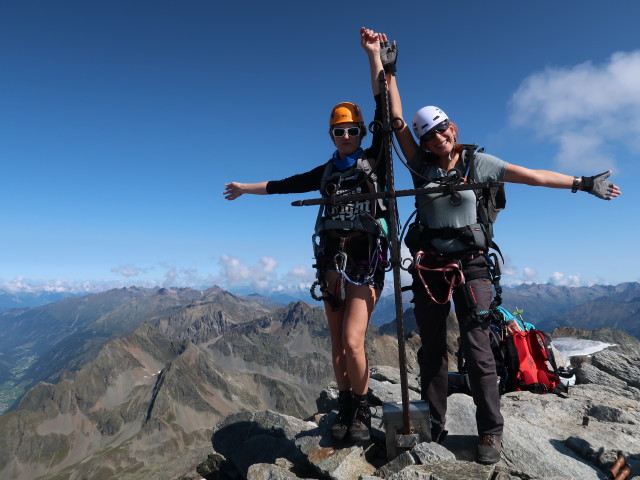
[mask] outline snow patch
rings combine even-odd
[[[560,338],[554,338],[552,342],[553,344],[565,358],[584,355],[590,355],[616,345],[603,342],[585,339],[579,339],[571,337],[564,337]]]

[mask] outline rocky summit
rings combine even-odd
[[[495,465],[484,466],[474,462],[477,434],[475,424],[475,408],[471,397],[464,394],[450,395],[447,426],[449,434],[442,444],[424,442],[396,452],[397,456],[390,460],[387,454],[382,402],[399,401],[399,369],[392,367],[372,367],[371,396],[373,421],[372,441],[362,444],[336,443],[331,440],[329,427],[335,414],[336,389],[330,387],[324,390],[317,400],[319,413],[305,420],[269,411],[242,412],[228,416],[215,426],[212,441],[213,450],[194,474],[183,478],[271,480],[314,479],[339,480],[409,479],[442,480],[597,480],[605,478],[620,451],[633,472],[629,479],[640,478],[640,358],[605,350],[581,359],[575,370],[577,381],[566,397],[520,391],[503,394],[501,401],[505,424],[501,461]],[[419,386],[414,374],[409,372],[409,399],[419,399]]]

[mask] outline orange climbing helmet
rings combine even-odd
[[[330,128],[337,124],[350,122],[364,124],[362,113],[359,107],[353,103],[349,102],[341,102],[332,109],[330,117]]]

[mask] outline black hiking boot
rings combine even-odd
[[[501,435],[492,435],[482,435],[477,447],[476,462],[483,464],[493,464],[498,462],[501,457]]]
[[[371,414],[367,397],[367,394],[363,395],[353,394],[353,417],[350,429],[350,437],[352,441],[357,442],[368,441],[370,438],[371,418]]]
[[[444,422],[439,421],[432,417],[430,417],[431,431],[430,429],[431,437],[431,442],[435,442],[440,444],[444,441],[448,434],[448,431],[444,429]]]
[[[352,407],[352,395],[351,391],[340,391],[338,397],[338,411],[333,424],[331,427],[331,435],[334,440],[343,440],[347,434],[349,430],[353,416]]]
[[[431,441],[434,442],[439,443],[439,444],[443,443],[447,436],[448,435],[448,431],[443,429],[439,426],[435,426],[431,428]]]

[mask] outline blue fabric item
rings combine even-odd
[[[532,323],[525,322],[517,318],[502,306],[497,307],[504,319],[506,323],[512,320],[520,326],[523,331],[527,332],[527,331],[535,329],[535,327]]]
[[[353,166],[363,153],[363,149],[359,147],[356,151],[344,158],[340,158],[337,149],[333,155],[333,160],[334,164],[338,170],[342,172],[349,168]]]
[[[507,310],[503,307],[502,306],[498,306],[497,308],[503,316],[505,321],[506,322],[507,322],[512,319],[515,319],[515,317]]]

